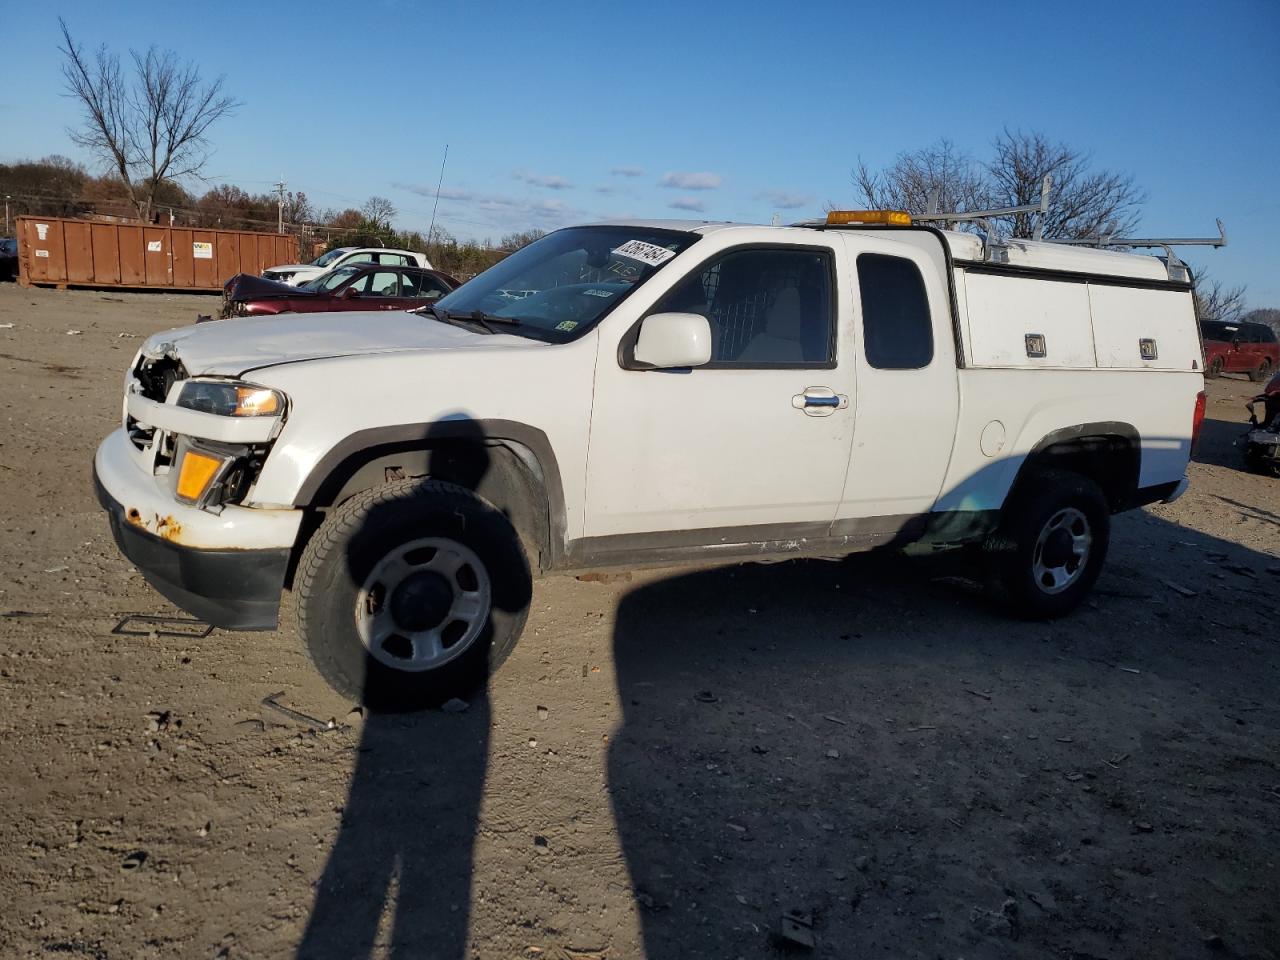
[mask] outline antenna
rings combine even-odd
[[[432,242],[434,227],[445,167],[447,160],[449,145],[446,143],[441,168],[427,239],[428,244]]]

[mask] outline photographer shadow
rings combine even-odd
[[[296,954],[297,960],[357,960],[375,955],[408,960],[459,960],[467,955],[475,838],[488,758],[491,712],[487,688],[483,683],[465,701],[448,701],[443,710],[403,711],[378,706],[389,702],[370,654],[365,656],[364,701],[367,713],[338,836],[317,887],[309,922]],[[438,423],[426,437],[425,475],[478,490],[491,466],[482,426],[462,417]],[[492,589],[493,610],[521,615],[528,602],[528,584],[494,582]],[[372,506],[362,530],[397,529],[413,522],[393,503],[379,502]],[[363,584],[369,575],[369,549],[359,547],[359,536],[347,546],[347,562],[352,584]],[[465,536],[466,517],[448,521],[457,531],[424,530],[422,536]],[[491,625],[473,643],[489,648]],[[487,675],[484,662],[475,662],[475,676]],[[419,451],[424,443],[405,445]]]

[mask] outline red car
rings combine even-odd
[[[1261,381],[1280,366],[1280,345],[1275,332],[1270,326],[1258,323],[1205,320],[1200,325],[1204,350],[1207,376],[1215,377],[1225,372],[1245,372],[1254,381]]]
[[[248,274],[238,274],[225,283],[220,318],[269,315],[290,312],[355,311],[362,310],[407,310],[422,307],[443,296],[461,284],[451,276],[433,270],[414,267],[394,267],[376,264],[354,264],[340,267],[297,287]]]

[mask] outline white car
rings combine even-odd
[[[605,567],[845,554],[911,543],[977,547],[1017,613],[1046,619],[1070,612],[1089,591],[1105,559],[1112,513],[1178,497],[1204,409],[1203,362],[1189,283],[1158,258],[1036,242],[996,241],[916,225],[764,226],[645,221],[566,228],[536,241],[417,314],[292,315],[186,327],[150,337],[128,371],[123,422],[98,448],[95,481],[121,550],[168,599],[221,628],[274,629],[283,590],[292,592],[302,636],[319,670],[337,689],[371,703],[416,704],[462,694],[502,662],[521,634],[537,574]]]
[[[431,264],[425,253],[387,248],[372,248],[344,247],[328,251],[309,264],[292,264],[275,266],[264,270],[261,276],[265,279],[275,280],[296,286],[323,275],[336,268],[348,264],[375,263],[394,266],[415,266],[432,270]]]

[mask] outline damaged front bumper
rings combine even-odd
[[[168,483],[142,469],[126,431],[119,428],[101,443],[94,460],[94,487],[99,501],[108,514],[117,546],[159,593],[202,621],[225,629],[268,630],[277,626],[280,598],[302,517],[301,511],[224,506],[217,514],[175,501]]]

